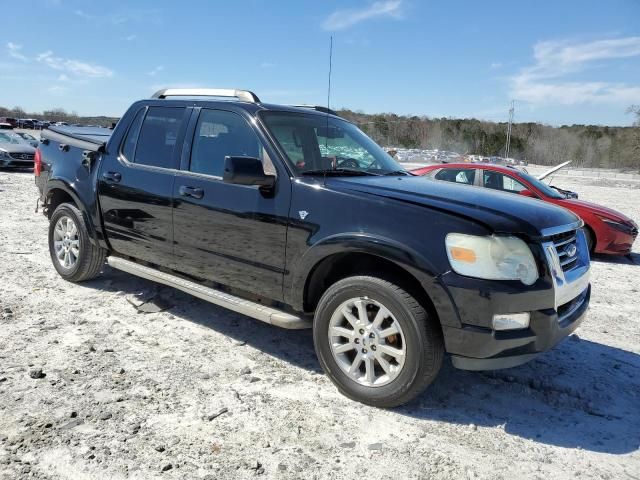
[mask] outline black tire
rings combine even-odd
[[[596,244],[596,238],[594,233],[592,229],[586,226],[585,225],[584,230],[584,231],[588,248],[588,250],[591,256],[593,256]]]
[[[58,206],[52,215],[50,219],[48,241],[49,239],[49,250],[53,265],[62,278],[69,281],[78,282],[89,280],[96,277],[100,272],[104,264],[107,252],[103,249],[96,246],[92,243],[81,212],[74,204],[64,203]],[[79,246],[79,254],[76,261],[70,268],[66,268],[58,258],[55,251],[54,238],[54,231],[59,221],[65,217],[71,219],[75,224],[77,228],[77,234]]]
[[[386,408],[398,406],[410,401],[423,391],[436,377],[441,367],[444,351],[441,329],[434,319],[429,318],[427,312],[413,296],[399,286],[379,278],[368,276],[354,276],[338,281],[327,290],[320,300],[315,313],[313,332],[315,349],[321,365],[324,371],[337,387],[340,392],[351,399],[372,406]],[[342,369],[334,357],[329,336],[332,315],[345,302],[357,297],[365,297],[383,305],[395,318],[403,332],[405,349],[404,364],[395,378],[388,383],[380,386],[364,386]]]

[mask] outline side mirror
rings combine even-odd
[[[527,189],[524,189],[520,191],[519,194],[525,196],[532,198],[537,198],[537,197],[532,191]]]
[[[258,186],[264,189],[271,189],[275,184],[276,177],[273,175],[267,175],[264,171],[262,163],[258,158],[250,157],[226,156],[225,161],[223,177],[223,181],[227,183],[251,186]]]

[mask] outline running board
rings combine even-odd
[[[303,329],[312,327],[311,321],[262,304],[243,299],[218,290],[206,287],[194,282],[127,260],[109,255],[106,262],[113,268],[175,288],[209,302],[269,324],[288,329]]]

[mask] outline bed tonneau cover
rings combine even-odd
[[[42,130],[41,134],[42,138],[52,140],[64,144],[68,144],[82,149],[96,151],[103,151],[113,131],[110,129],[98,127],[84,127],[62,126],[55,126]]]

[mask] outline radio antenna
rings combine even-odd
[[[330,107],[330,102],[331,86],[332,64],[332,52],[333,40],[333,36],[330,36],[330,40],[329,61],[328,86],[327,101],[327,108],[329,111]]]
[[[332,62],[333,37],[331,34],[330,38],[329,61],[328,83],[327,100],[326,124],[325,141],[325,155],[329,156],[328,154],[329,122],[330,102],[331,86]],[[337,168],[337,163],[338,162],[334,161],[332,167],[333,169]],[[326,168],[325,171],[323,182],[326,184]]]

